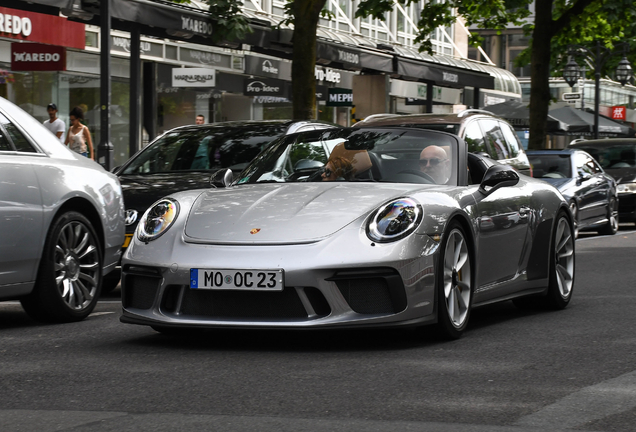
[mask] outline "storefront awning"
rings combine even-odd
[[[483,109],[492,113],[506,120],[517,129],[529,129],[530,125],[529,120],[530,114],[528,104],[518,101],[510,100],[505,102],[484,107]],[[552,116],[548,114],[547,123],[547,129],[550,133],[558,131],[562,132],[567,130],[567,125],[558,120]]]
[[[594,128],[594,114],[567,106],[555,109],[549,111],[549,115],[566,124],[568,128],[562,133],[557,134],[564,135],[593,136]],[[604,137],[630,138],[636,136],[636,130],[599,115],[599,136]]]
[[[403,78],[420,79],[427,81],[431,81],[438,85],[442,86],[460,88],[467,87],[494,89],[494,78],[487,73],[477,72],[442,66],[438,64],[431,64],[424,61],[419,61],[401,57],[397,57],[397,75]]]
[[[323,62],[332,62],[341,64],[346,69],[353,69],[357,70],[366,69],[389,73],[393,73],[393,56],[379,52],[341,44],[329,43],[325,41],[318,41],[317,46],[317,58]]]
[[[74,0],[2,0],[2,6],[4,7],[52,15],[59,15],[60,10],[69,8]]]

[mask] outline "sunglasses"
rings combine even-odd
[[[333,173],[329,168],[325,168],[323,171],[324,175],[327,177],[331,177],[332,173]]]
[[[429,165],[434,167],[439,165],[442,162],[446,160],[447,159],[434,158],[430,158],[432,159],[420,159],[419,162],[420,166],[429,166]]]

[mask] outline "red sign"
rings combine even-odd
[[[11,44],[11,71],[61,71],[66,70],[66,48],[58,46],[30,43],[23,43],[15,42]]]
[[[626,107],[624,106],[615,106],[611,108],[611,118],[617,120],[621,120],[625,121],[626,119]]]
[[[0,7],[0,37],[9,38],[24,41],[37,42],[80,49],[85,49],[85,25],[81,23],[73,22],[58,16],[49,15],[32,12]]]

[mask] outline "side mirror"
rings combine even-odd
[[[216,172],[211,176],[210,180],[211,186],[218,188],[223,188],[227,187],[232,183],[233,179],[233,174],[232,170],[228,168],[224,168]]]
[[[484,195],[488,195],[497,189],[502,187],[515,186],[519,181],[519,176],[515,170],[506,165],[493,165],[487,170],[479,187],[479,191]]]
[[[580,170],[578,172],[580,181],[584,181],[589,180],[592,176],[590,173]]]

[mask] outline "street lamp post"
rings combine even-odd
[[[599,128],[598,124],[599,120],[600,92],[600,81],[601,71],[606,62],[614,53],[610,50],[601,46],[601,42],[597,40],[594,52],[586,47],[578,45],[569,45],[568,49],[569,59],[563,71],[563,77],[572,88],[581,76],[581,71],[578,65],[573,58],[573,54],[579,51],[585,52],[594,64],[595,77],[594,126],[594,135],[595,139],[599,139]],[[620,61],[616,71],[616,79],[624,86],[632,76],[632,68],[623,50],[623,59]],[[624,47],[628,47],[626,43],[621,43]]]

